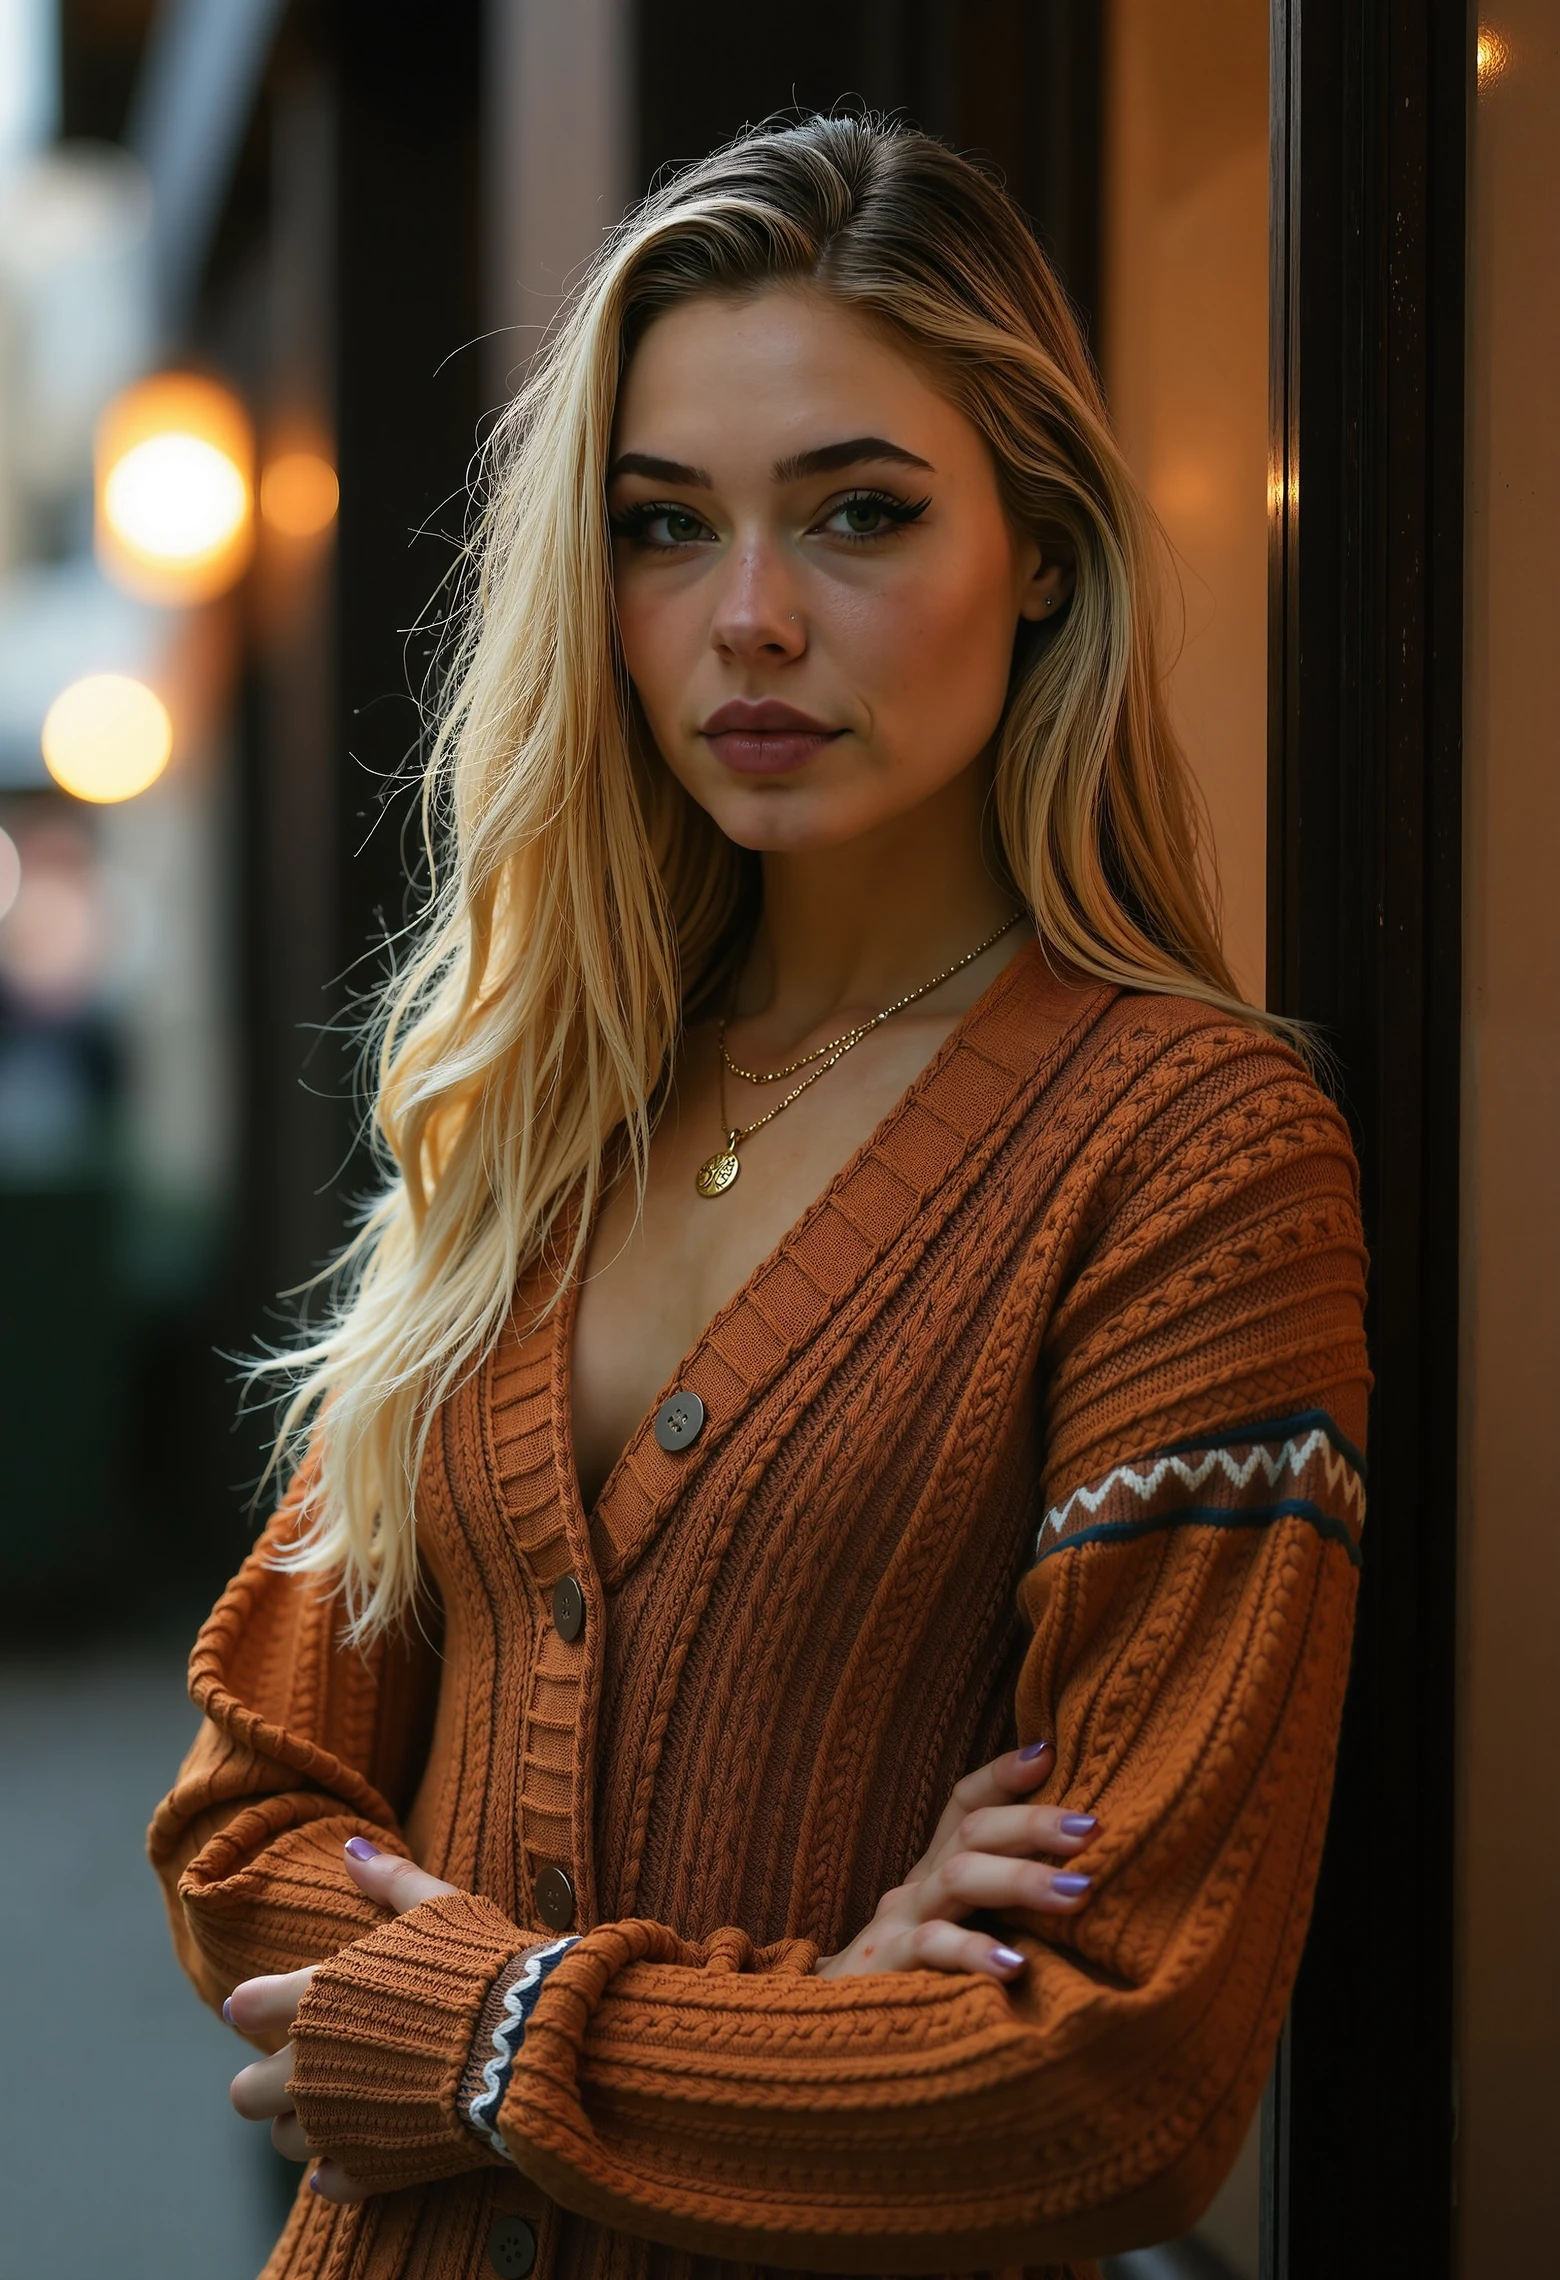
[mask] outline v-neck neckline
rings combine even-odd
[[[728,1330],[754,1312],[759,1295],[794,1263],[826,1216],[865,1188],[870,1190],[879,1169],[901,1190],[905,1209],[881,1214],[882,1193],[862,1198],[879,1206],[878,1217],[908,1219],[914,1207],[908,1174],[924,1168],[915,1202],[939,1186],[979,1137],[979,1126],[935,1154],[945,1161],[894,1165],[894,1139],[938,1091],[951,1068],[972,1053],[1002,1075],[992,1089],[1011,1098],[1038,1065],[1056,1060],[1074,1033],[1089,1025],[1114,991],[1102,984],[1081,993],[1055,975],[1038,940],[1032,940],[994,977],[863,1141],[698,1333],[638,1421],[588,1508],[581,1489],[573,1439],[574,1338],[581,1277],[576,1272],[548,1312],[550,1415],[556,1473],[565,1499],[570,1536],[610,1554],[600,1562],[604,1582],[623,1570],[643,1547],[663,1505],[724,1434],[707,1426],[687,1452],[669,1458],[653,1440],[654,1417],[671,1392],[698,1388],[701,1371]],[[641,1513],[641,1526],[611,1524],[628,1484],[647,1456],[669,1475],[665,1482],[642,1482],[652,1509]],[[1000,1038],[1019,1047],[1015,1060],[994,1049],[1015,991],[1037,980],[1040,988],[1025,991],[1039,1017],[1027,1038]],[[1043,1020],[1044,1000],[1065,990],[1077,1009],[1074,1019],[1052,1027]],[[859,1236],[863,1252],[877,1257],[902,1229],[885,1226],[878,1244]],[[838,1304],[860,1280],[859,1271],[837,1295]],[[588,1257],[589,1232],[580,1257]]]

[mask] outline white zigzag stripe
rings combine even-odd
[[[505,1993],[503,2015],[491,2034],[495,2054],[483,2068],[484,2088],[472,2102],[468,2112],[468,2122],[483,2134],[503,2158],[513,2164],[513,2156],[494,2124],[504,2082],[523,2034],[526,1995],[537,1985],[546,1963],[577,1943],[578,1934],[551,1942],[532,1951],[520,1975]]]
[[[1272,1488],[1286,1475],[1297,1478],[1319,1454],[1328,1486],[1363,1521],[1365,1509],[1364,1485],[1358,1472],[1335,1447],[1326,1432],[1315,1427],[1300,1440],[1291,1438],[1275,1451],[1270,1444],[1255,1444],[1239,1459],[1229,1448],[1210,1449],[1194,1460],[1176,1454],[1160,1458],[1147,1468],[1125,1463],[1114,1468],[1097,1487],[1082,1486],[1046,1515],[1039,1532],[1040,1545],[1048,1532],[1060,1533],[1079,1504],[1092,1514],[1118,1489],[1125,1486],[1147,1504],[1167,1479],[1173,1478],[1189,1490],[1198,1489],[1220,1471],[1236,1489],[1245,1489],[1260,1470]]]

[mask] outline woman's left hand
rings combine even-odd
[[[302,2164],[316,2159],[286,2093],[293,2066],[291,2042],[275,2054],[244,2067],[231,2083],[233,2107],[246,2119],[270,2122],[272,2142],[283,2155]],[[346,1860],[351,1878],[367,1896],[399,1915],[429,1899],[454,1892],[456,1888],[433,1877],[403,1857],[368,1848],[367,1840],[354,1838],[347,1847]],[[223,2007],[224,2019],[247,2035],[264,2036],[289,2030],[316,1968],[311,1966],[287,1974],[252,1978],[237,1986]],[[336,2161],[326,2157],[317,2160],[309,2182],[324,2199],[338,2204],[362,2201],[368,2194]]]
[[[973,1912],[1019,1910],[1059,1916],[1074,1916],[1086,1904],[1093,1880],[1069,1865],[1099,1831],[1097,1817],[1029,1802],[1056,1766],[1053,1745],[1042,1741],[1004,1755],[960,1779],[928,1847],[903,1884],[884,1894],[870,1922],[842,1952],[818,1960],[817,1976],[838,1977],[919,1969],[975,1973],[1011,1983],[1025,1971],[1024,1953],[964,1924]]]

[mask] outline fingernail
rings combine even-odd
[[[367,1860],[380,1857],[381,1848],[361,1836],[355,1836],[346,1842],[345,1849],[348,1854],[359,1860]]]
[[[1019,1761],[1023,1763],[1032,1762],[1052,1746],[1048,1740],[1040,1740],[1025,1746],[1018,1752]]]
[[[221,2014],[225,2023],[232,2025],[231,2006],[231,1998],[224,2000]]]
[[[1073,1813],[1064,1815],[1060,1824],[1062,1833],[1070,1837],[1083,1837],[1092,1833],[1098,1824],[1094,1815]]]
[[[1021,1968],[1025,1960],[1021,1953],[1004,1945],[995,1945],[990,1952],[992,1963],[1000,1969],[1009,1970]]]
[[[321,2192],[322,2188],[318,2172],[311,2172],[308,2181],[311,2190],[317,2194]]]
[[[1081,1896],[1089,1890],[1092,1880],[1089,1876],[1077,1873],[1064,1872],[1054,1874],[1051,1881],[1053,1890],[1061,1896],[1068,1898]]]

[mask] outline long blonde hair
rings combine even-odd
[[[838,297],[918,358],[989,444],[1010,518],[1072,561],[1074,590],[1057,623],[1021,633],[996,764],[996,819],[1006,864],[1044,942],[1080,970],[1130,989],[1180,993],[1250,1018],[1225,963],[1198,856],[1195,800],[1170,726],[1156,656],[1153,527],[1111,434],[1100,389],[1068,303],[1020,212],[993,180],[931,138],[863,117],[816,117],[745,137],[657,189],[605,242],[491,443],[485,507],[472,548],[472,592],[424,785],[437,879],[408,963],[387,991],[378,1024],[375,1123],[385,1185],[337,1269],[337,1303],[313,1342],[261,1366],[290,1380],[276,1462],[314,1447],[295,1484],[301,1525],[284,1562],[338,1579],[354,1634],[365,1638],[409,1607],[416,1588],[414,1493],[433,1413],[500,1335],[528,1268],[555,1293],[575,1271],[603,1179],[642,1175],[656,1097],[685,1018],[724,985],[756,919],[757,874],[646,746],[616,643],[604,484],[619,380],[634,344],[657,314],[691,296],[801,283]]]

